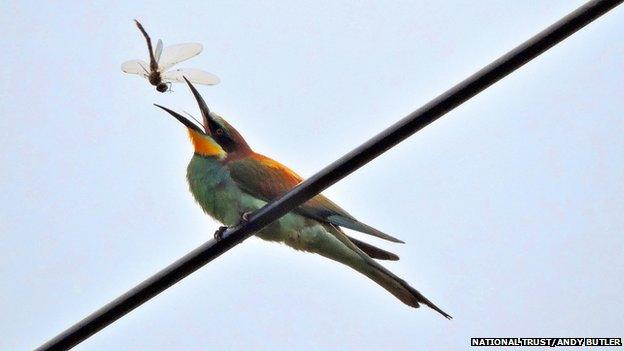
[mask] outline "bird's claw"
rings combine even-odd
[[[225,226],[221,226],[215,231],[214,235],[214,239],[218,241],[222,239],[223,233],[229,228]]]
[[[229,228],[225,226],[221,226],[215,231],[214,235],[214,239],[218,241],[222,239],[223,237],[224,232]],[[243,212],[237,226],[243,225],[248,222],[250,217],[253,211]]]
[[[239,225],[242,225],[248,222],[250,217],[253,212],[254,211],[247,211],[242,214],[239,223]]]

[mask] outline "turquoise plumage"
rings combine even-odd
[[[198,126],[176,112],[160,106],[187,127],[195,152],[187,168],[187,178],[191,194],[206,213],[227,226],[238,224],[244,214],[255,211],[301,182],[302,178],[288,168],[276,161],[253,151],[238,131],[221,117],[210,112],[204,101],[192,84],[187,82],[199,105],[204,125]],[[318,195],[255,234],[265,240],[281,242],[297,250],[316,253],[346,265],[367,276],[409,306],[418,307],[422,303],[435,310],[447,318],[452,318],[404,281],[379,264],[373,259],[398,260],[398,256],[348,236],[342,231],[341,227],[347,228],[395,242],[403,242],[359,221],[323,195]]]

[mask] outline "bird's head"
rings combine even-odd
[[[204,100],[193,85],[185,79],[195,98],[199,106],[202,117],[202,123],[197,124],[185,117],[165,107],[156,104],[156,106],[166,111],[187,127],[191,141],[197,154],[207,157],[216,157],[220,159],[238,154],[242,154],[252,151],[239,132],[220,116],[210,111],[207,106]]]

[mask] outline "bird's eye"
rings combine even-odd
[[[220,128],[215,131],[216,135],[220,136],[223,135],[223,130]]]

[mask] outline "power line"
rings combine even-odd
[[[415,111],[309,178],[278,199],[268,204],[254,213],[244,225],[227,229],[219,241],[210,240],[122,295],[61,333],[36,350],[66,350],[73,347],[171,286],[246,239],[256,232],[300,205],[362,166],[504,77],[620,4],[623,0],[595,0],[588,2],[552,25]]]

